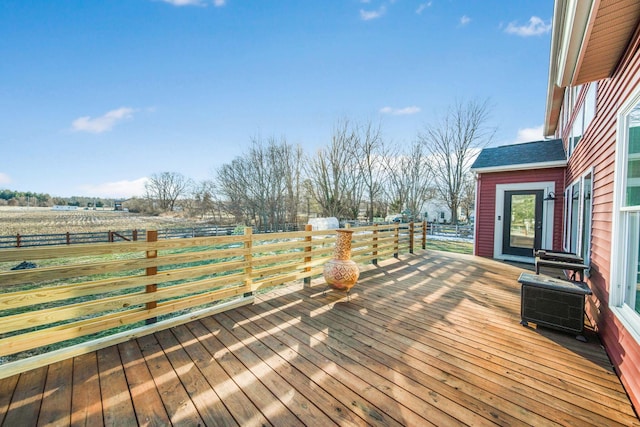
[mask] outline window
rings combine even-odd
[[[584,128],[584,104],[579,110],[575,118],[572,126],[571,135],[569,141],[569,156],[572,154],[575,148],[578,144],[582,136]]]
[[[590,255],[592,212],[592,182],[593,172],[590,170],[565,190],[565,231],[564,250],[581,255],[584,259],[586,264],[589,265]]]
[[[583,133],[587,130],[589,125],[595,116],[596,114],[596,104],[597,86],[597,82],[592,82],[589,86],[587,93],[585,97],[584,106]]]
[[[623,107],[618,115],[618,124],[616,154],[616,166],[614,204],[614,215],[611,262],[611,295],[610,304],[613,311],[629,331],[640,341],[640,89],[636,89],[635,93]]]
[[[568,155],[571,156],[581,139],[584,133],[595,116],[596,112],[597,83],[593,82],[588,87],[587,92],[578,112],[575,117],[571,128],[571,132],[569,136],[568,151]],[[577,86],[572,93],[573,98],[570,102],[576,99],[580,92],[582,86]]]

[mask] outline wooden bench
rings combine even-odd
[[[584,263],[583,257],[569,252],[558,251],[543,249],[539,249],[534,251],[534,257],[538,257],[542,259],[568,262],[579,263]]]
[[[584,281],[584,270],[588,269],[587,265],[583,263],[575,262],[563,261],[552,259],[547,259],[540,257],[535,257],[535,268],[536,274],[540,274],[540,268],[545,267],[553,269],[565,270],[572,271],[570,278],[572,280],[582,282]],[[578,276],[578,280],[576,280],[576,276]]]
[[[584,326],[584,316],[585,296],[590,295],[591,291],[586,283],[559,279],[544,275],[526,273],[522,273],[518,280],[522,284],[521,291],[521,324],[527,326],[529,321],[539,325],[577,334],[576,340],[587,341],[583,334]]]

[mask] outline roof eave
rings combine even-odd
[[[555,161],[541,162],[534,163],[520,164],[506,165],[487,167],[475,168],[471,168],[471,171],[477,174],[482,173],[486,173],[507,172],[519,170],[526,170],[545,169],[562,167],[566,167],[567,163],[567,160],[559,160]]]
[[[552,136],[556,133],[559,117],[564,95],[564,88],[572,83],[580,56],[580,51],[584,41],[585,32],[591,15],[593,0],[556,0],[554,8],[554,12],[547,96],[544,130],[544,136]]]

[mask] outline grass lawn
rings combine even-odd
[[[473,243],[471,242],[464,241],[442,240],[430,239],[427,236],[427,249],[440,250],[440,251],[453,252],[467,254],[473,254]]]

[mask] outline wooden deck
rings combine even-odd
[[[519,325],[519,268],[479,258],[430,251],[366,267],[348,302],[344,294],[332,290],[323,295],[324,284],[320,278],[307,288],[297,284],[260,296],[259,303],[200,320],[133,341],[0,380],[0,424],[4,426],[54,425],[240,425],[245,426],[410,425],[414,426],[493,425],[640,426],[627,397],[593,331],[587,331],[588,343],[577,341],[572,335]]]

